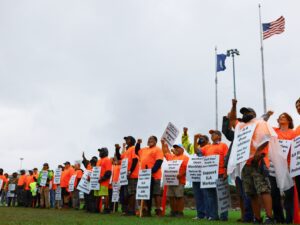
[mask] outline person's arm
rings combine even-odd
[[[266,112],[268,113],[263,114],[261,117],[263,120],[267,122],[269,119],[274,113],[274,112],[270,110],[268,111]]]
[[[164,153],[164,157],[166,157],[167,154],[171,154],[170,149],[169,151],[168,144],[163,140],[161,140],[163,155]]]
[[[130,174],[134,171],[138,163],[138,158],[133,158],[132,160],[132,164],[130,170],[129,169],[130,173]]]
[[[82,164],[83,164],[86,169],[89,163],[89,160],[86,159],[84,151],[82,154],[83,161],[82,159]]]
[[[235,127],[236,122],[237,118],[236,105],[237,107],[237,101],[236,99],[232,99],[232,105],[231,110],[229,114],[229,118],[230,122],[229,128],[234,127]]]
[[[183,130],[183,134],[181,140],[183,146],[190,155],[194,154],[194,147],[190,141],[189,140],[188,132],[188,128],[184,127]]]
[[[142,139],[138,139],[137,144],[135,146],[135,154],[138,155],[139,155],[139,151],[141,148]]]
[[[151,173],[152,171],[152,174],[156,173],[161,167],[161,166],[163,162],[163,160],[160,159],[156,160],[156,161],[153,167],[152,168]]]
[[[195,134],[197,135],[194,135],[194,147],[193,145],[195,154],[197,154],[197,156],[202,156],[201,151],[199,147],[198,142],[199,138],[203,135],[199,134]]]
[[[109,179],[110,179],[111,175],[112,175],[112,171],[111,170],[107,170],[109,171],[106,171],[102,177],[100,178],[99,183],[100,183]]]
[[[228,117],[224,116],[223,118],[222,125],[222,132],[226,138],[227,140],[232,142],[234,139],[234,132],[231,128],[230,122],[231,123]]]
[[[118,160],[121,160],[121,156],[120,151],[121,148],[119,144],[115,144],[115,155]]]

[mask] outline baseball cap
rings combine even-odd
[[[209,130],[209,134],[214,134],[214,133],[218,135],[218,136],[222,136],[221,132],[217,130]]]
[[[135,144],[136,142],[135,138],[131,136],[127,136],[123,138],[125,139],[124,140],[130,139],[132,144]]]
[[[67,161],[63,164],[66,165],[70,165],[70,163],[71,162]]]
[[[174,144],[173,146],[174,148],[178,147],[184,149],[183,145],[181,144]]]
[[[253,113],[256,115],[256,114],[255,110],[249,107],[243,107],[240,109],[240,113],[243,114],[252,112]]]

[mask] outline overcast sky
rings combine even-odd
[[[72,0],[20,1],[0,1],[0,166],[10,173],[20,168],[20,157],[24,157],[23,168],[41,167],[43,162],[49,162],[51,169],[67,160],[73,162],[81,158],[81,151],[85,151],[88,157],[98,154],[97,148],[107,146],[113,155],[115,143],[122,143],[125,134],[143,138],[145,144],[148,136],[154,134],[160,138],[169,120],[182,130],[183,125],[190,128],[190,133],[200,132],[206,134],[210,128],[215,128],[214,49],[217,44],[220,54],[231,48],[237,48],[241,54],[236,60],[236,74],[238,106],[250,106],[256,109],[258,115],[263,113],[260,50],[258,10],[258,2],[251,0],[212,1],[196,0],[142,0],[76,1]],[[262,1],[262,18],[264,23],[275,20],[282,15],[286,17],[286,30],[283,34],[274,36],[264,41],[265,53],[265,66],[268,108],[275,110],[275,115],[269,122],[276,127],[276,119],[281,112],[288,112],[293,116],[295,124],[299,125],[299,117],[296,113],[294,103],[299,96],[300,28],[299,1],[270,1]],[[220,118],[229,111],[233,92],[231,57],[227,62],[227,70],[218,74],[219,82],[219,110]]]

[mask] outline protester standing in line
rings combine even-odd
[[[17,189],[17,199],[18,207],[23,206],[25,206],[25,196],[26,174],[25,170],[21,170],[20,172],[20,176],[18,180]]]
[[[69,191],[68,193],[68,188],[69,182],[73,173],[74,173],[74,169],[71,165],[69,161],[66,161],[64,164],[65,166],[63,171],[62,172],[60,185],[61,187],[62,196],[63,206],[64,208],[68,208],[72,206],[70,203],[71,203],[71,197]]]
[[[146,201],[147,207],[146,212],[142,216],[151,216],[152,204],[152,199],[154,199],[156,208],[155,212],[157,216],[162,216],[161,201],[161,178],[162,174],[161,169],[161,164],[162,166],[164,156],[162,150],[157,145],[157,136],[150,136],[148,139],[147,147],[141,148],[142,139],[138,139],[137,146],[136,144],[135,152],[139,157],[140,169],[151,169],[151,173],[150,196],[150,200]]]
[[[178,144],[174,145],[172,151],[173,155],[169,149],[168,145],[163,139],[162,142],[162,149],[165,157],[167,161],[174,160],[182,160],[182,161],[177,178],[179,180],[179,184],[174,186],[168,186],[167,195],[168,196],[170,200],[171,212],[170,216],[175,217],[181,217],[185,214],[183,214],[184,206],[184,187],[186,183],[186,173],[187,165],[189,160],[188,156],[184,155],[184,147],[180,144]]]
[[[221,142],[222,135],[220,131],[216,130],[210,130],[209,132],[211,135],[212,144],[211,145],[207,145],[202,148],[200,148],[200,150],[203,156],[207,157],[208,156],[219,155],[219,164],[218,175],[219,179],[227,179],[227,174],[225,166],[225,155],[226,155],[228,151],[228,147],[225,143]],[[207,194],[208,200],[208,214],[209,220],[217,220],[219,219],[223,221],[227,221],[228,219],[228,211],[221,213],[220,218],[218,212],[218,207],[217,192],[216,188],[206,188],[205,190]]]
[[[205,146],[210,144],[209,141],[208,137],[205,135],[200,136],[195,134],[194,139],[194,143],[190,143],[188,133],[188,128],[184,127],[183,130],[182,140],[182,144],[186,150],[190,155],[195,155],[201,158],[202,154],[200,150],[199,152],[199,148],[203,148]],[[200,182],[192,182],[193,192],[196,205],[197,216],[192,219],[197,220],[207,218],[208,218],[208,208],[207,201],[204,199],[207,199],[205,189],[201,189],[200,186]]]
[[[14,172],[8,182],[7,189],[7,206],[10,207],[12,205],[14,208],[17,200],[17,190],[18,178],[18,174],[15,172]]]
[[[118,159],[119,160],[128,159],[128,168],[127,166],[128,172],[127,171],[128,180],[128,185],[121,186],[121,190],[122,208],[123,213],[128,216],[134,216],[136,215],[135,211],[136,207],[136,192],[138,177],[139,168],[138,163],[138,157],[135,153],[135,149],[136,139],[131,136],[126,136],[128,137],[124,137],[125,142],[123,145],[123,151],[121,155],[119,145],[117,148],[116,146],[116,151],[115,153]]]
[[[76,176],[74,184],[74,191],[70,194],[72,194],[72,207],[77,210],[81,209],[80,208],[80,201],[79,190],[77,190],[77,187],[82,177],[83,173],[82,169],[80,167],[80,163],[75,163],[74,168],[75,170],[73,175],[77,175]]]
[[[49,209],[50,207],[50,202],[49,185],[50,181],[52,180],[53,174],[49,168],[49,164],[44,162],[43,167],[39,174],[38,180],[37,180],[40,192],[40,207],[43,208]],[[46,172],[47,172],[47,176],[46,183],[44,184],[42,184],[43,173]]]
[[[27,172],[30,173],[26,176],[25,187],[25,202],[24,200],[25,204],[25,207],[31,207],[32,199],[32,195],[30,190],[30,186],[29,186],[32,181],[33,183],[33,172],[34,171],[30,170]]]

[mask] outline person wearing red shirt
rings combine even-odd
[[[6,194],[5,187],[8,180],[4,174],[3,174],[4,172],[2,168],[0,168],[0,180],[2,180],[2,186],[0,186],[0,201],[1,199],[0,203],[3,204],[6,200]]]
[[[173,145],[173,149],[170,151],[167,143],[163,140],[161,140],[163,153],[167,161],[168,160],[182,160],[182,161],[177,178],[179,180],[179,184],[175,186],[168,186],[167,195],[169,197],[170,201],[171,213],[170,215],[174,217],[181,217],[183,216],[184,204],[184,187],[186,183],[186,171],[189,158],[188,156],[184,155],[184,148],[181,144]],[[172,150],[173,154],[171,152]]]
[[[156,207],[155,211],[157,216],[161,216],[162,212],[161,205],[161,176],[162,178],[161,166],[163,162],[163,158],[164,158],[162,150],[157,146],[157,137],[155,136],[150,136],[148,139],[147,147],[143,148],[140,148],[142,141],[141,139],[138,139],[137,146],[136,144],[135,152],[139,157],[140,170],[141,169],[151,169],[152,179],[151,177],[150,196],[150,200],[146,201],[147,207],[146,212],[142,214],[144,215],[142,216],[151,216],[152,202],[152,198],[154,198]]]
[[[135,153],[135,146],[136,140],[131,136],[127,136],[129,137],[124,137],[125,142],[123,145],[123,151],[121,155],[120,152],[120,146],[115,144],[116,150],[115,154],[118,160],[128,159],[128,185],[121,186],[120,194],[120,198],[122,206],[122,211],[125,215],[130,216],[135,216],[136,196],[136,189],[137,185],[139,168],[138,165],[138,157]]]

